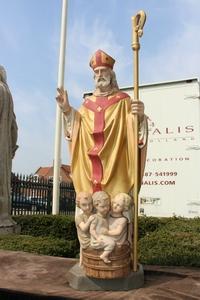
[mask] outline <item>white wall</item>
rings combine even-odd
[[[139,197],[140,204],[139,205],[140,212],[148,216],[170,216],[175,215],[180,216],[191,217],[200,216],[200,111],[199,84],[197,78],[189,80],[186,80],[141,86],[140,91],[140,98],[145,104],[145,111],[149,118],[149,137],[147,158],[143,183]],[[132,88],[123,88],[124,91],[132,95]]]

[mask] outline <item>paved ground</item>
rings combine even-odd
[[[0,299],[61,299],[79,299],[96,300],[100,299],[147,300],[168,300],[172,299],[177,300],[185,300],[200,299],[200,269],[196,268],[145,266],[145,284],[143,288],[125,292],[82,292],[76,291],[70,288],[67,281],[67,270],[78,261],[75,259],[70,259],[46,256],[41,256],[23,252],[4,251],[0,250]]]

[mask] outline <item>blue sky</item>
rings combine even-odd
[[[93,75],[88,63],[93,52],[100,48],[112,55],[116,60],[115,69],[119,85],[123,87],[132,85],[133,79],[133,53],[131,47],[131,16],[135,15],[141,8],[147,13],[147,20],[144,30],[144,34],[141,40],[140,63],[140,80],[141,84],[164,81],[168,81],[199,76],[200,66],[200,40],[199,36],[200,26],[199,12],[200,0],[140,0],[136,1],[130,0],[68,0],[68,16],[65,85],[68,91],[70,102],[76,109],[80,106],[83,93],[93,89]],[[13,162],[13,171],[25,174],[34,173],[39,167],[52,165],[54,153],[55,116],[56,108],[55,99],[57,83],[59,45],[60,41],[60,34],[61,0],[0,0],[1,13],[0,24],[0,64],[7,69],[8,82],[13,96],[19,131],[18,143],[20,147]],[[70,163],[67,144],[63,136],[62,143],[62,163]]]

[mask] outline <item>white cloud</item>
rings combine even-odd
[[[199,25],[187,23],[182,26],[182,31],[178,33],[174,32],[167,40],[163,40],[158,52],[154,54],[154,56],[146,58],[144,64],[143,76],[144,80],[150,82],[154,81],[169,80],[181,79],[193,76],[198,76],[200,72],[200,39],[198,38],[199,34]]]

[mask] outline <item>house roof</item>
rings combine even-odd
[[[47,175],[49,171],[52,167],[41,167],[34,173],[40,176],[46,176]]]
[[[71,172],[71,167],[68,165],[66,165],[62,164],[61,167],[62,168],[68,173],[70,174]]]
[[[52,170],[53,166],[48,166],[50,167],[39,167],[37,171],[36,170],[35,175],[38,175],[40,177],[44,177],[48,176],[48,174],[51,168]],[[67,178],[68,179],[66,180],[71,182],[72,180],[70,175],[71,171],[71,167],[68,165],[66,165],[62,164],[61,167],[61,169],[63,169]]]

